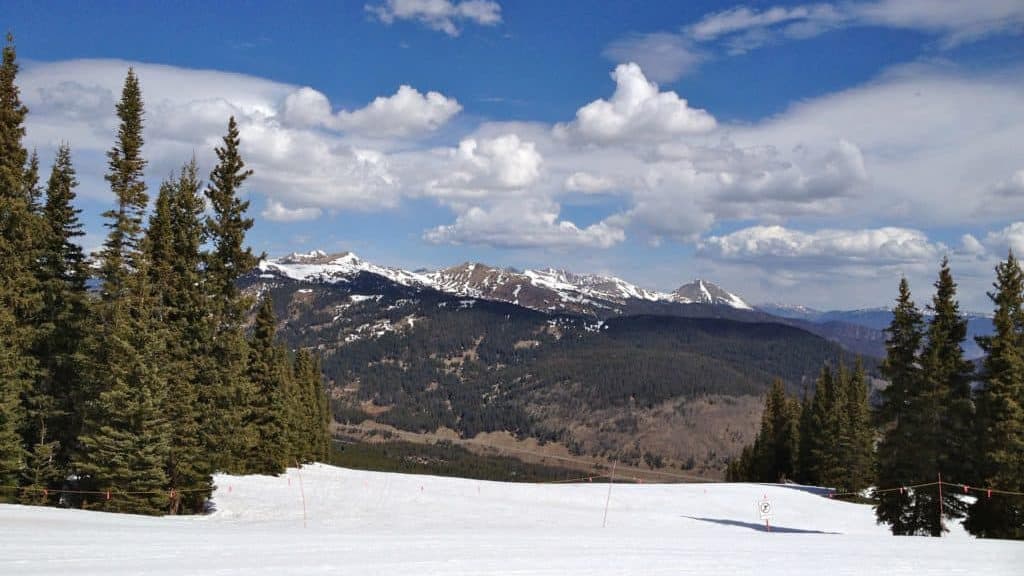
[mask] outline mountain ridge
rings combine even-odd
[[[616,276],[577,272],[553,268],[517,270],[510,268],[500,268],[477,262],[468,262],[431,271],[409,271],[399,268],[380,266],[364,260],[352,252],[327,253],[319,249],[306,253],[295,252],[283,257],[260,261],[260,273],[278,273],[294,280],[334,282],[351,277],[361,272],[373,273],[405,286],[429,288],[450,294],[511,303],[546,312],[564,312],[600,315],[622,313],[621,308],[631,301],[715,305],[750,311],[755,310],[740,297],[707,280],[697,279],[669,293],[646,289]]]

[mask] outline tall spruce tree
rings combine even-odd
[[[846,491],[858,492],[870,486],[874,479],[874,434],[871,422],[871,415],[868,394],[867,378],[862,361],[859,357],[852,373],[849,373],[846,384],[845,405],[841,444],[842,444],[842,458],[847,470]]]
[[[831,367],[824,365],[818,377],[800,433],[802,443],[800,453],[801,481],[811,484],[835,487],[835,477],[839,464],[833,432],[836,409],[835,395],[836,387],[836,374]]]
[[[200,417],[205,449],[212,459],[215,468],[230,472],[242,472],[251,448],[258,442],[258,431],[251,427],[255,391],[246,374],[249,355],[244,332],[245,315],[251,304],[250,299],[243,296],[237,286],[238,279],[255,267],[259,260],[245,244],[245,234],[253,226],[253,220],[245,216],[249,203],[239,198],[240,188],[252,171],[245,168],[239,149],[240,142],[238,126],[232,116],[222,146],[216,148],[218,163],[211,173],[209,185],[205,192],[214,213],[206,220],[206,234],[213,248],[204,255],[206,274],[205,286],[214,322],[210,355],[213,365],[207,381],[200,389],[200,402],[205,408]]]
[[[108,237],[100,256],[102,283],[101,302],[97,303],[89,369],[91,388],[80,443],[79,467],[88,485],[112,496],[95,499],[87,504],[105,510],[162,515],[168,508],[166,466],[170,444],[170,423],[164,412],[167,390],[166,374],[161,370],[167,361],[166,347],[169,337],[160,317],[155,313],[160,309],[149,272],[150,262],[142,249],[142,219],[148,200],[142,172],[146,163],[142,156],[143,103],[137,76],[129,69],[117,110],[120,124],[115,144],[108,154],[108,181],[117,199],[117,208],[106,212]]]
[[[845,443],[847,428],[847,389],[850,373],[844,362],[840,359],[838,365],[822,391],[825,397],[823,402],[819,404],[821,411],[814,415],[819,419],[823,437],[819,443],[820,450],[815,456],[818,462],[821,476],[820,481],[822,485],[833,487],[842,492],[849,492],[851,489],[848,463],[847,459],[849,448]]]
[[[315,450],[313,459],[322,462],[327,462],[330,452],[332,434],[331,427],[333,420],[328,395],[324,385],[323,370],[318,356],[314,356],[312,375],[310,386],[315,399],[317,418],[313,433],[314,446]]]
[[[27,405],[30,459],[27,474],[27,484],[37,489],[58,487],[62,476],[66,476],[81,423],[79,415],[82,402],[82,358],[81,344],[85,336],[89,310],[86,283],[88,273],[84,253],[74,239],[85,234],[77,215],[81,212],[73,206],[77,183],[69,146],[63,143],[59,148],[47,183],[45,204],[41,207],[45,225],[40,256],[37,266],[43,305],[34,353],[41,367]]]
[[[30,352],[36,337],[33,327],[39,307],[38,284],[33,271],[36,241],[32,234],[38,230],[37,219],[31,208],[26,192],[31,186],[31,174],[26,168],[28,155],[22,141],[25,135],[24,122],[28,110],[21,102],[16,79],[19,68],[12,36],[8,33],[0,65],[0,272],[0,386],[0,485],[11,485],[17,482],[25,464],[22,433],[25,420],[22,395],[30,390],[36,376],[37,367]]]
[[[797,464],[799,439],[799,404],[785,393],[785,389],[781,380],[775,379],[768,394],[769,399],[766,406],[768,424],[764,426],[765,418],[762,418],[762,435],[767,431],[766,439],[765,460],[762,465],[763,477],[772,483],[794,478]]]
[[[983,386],[977,394],[976,444],[978,448],[977,475],[983,486],[1007,491],[1024,492],[1024,278],[1018,261],[1011,251],[1005,261],[996,266],[995,291],[987,294],[995,306],[993,318],[994,334],[976,339],[986,353],[982,374]],[[965,526],[974,535],[985,537],[1024,539],[1024,497],[998,494],[994,496],[982,495],[970,506]]]
[[[248,378],[256,387],[256,400],[251,411],[249,424],[258,434],[258,442],[250,452],[246,467],[249,472],[267,474],[280,474],[292,461],[295,446],[289,443],[295,439],[293,413],[289,406],[288,389],[291,385],[286,353],[275,343],[276,321],[272,300],[268,293],[263,299],[258,309],[254,326],[248,368]]]
[[[753,444],[744,448],[740,458],[730,463],[726,476],[729,481],[778,482],[793,479],[796,471],[799,441],[800,403],[786,394],[784,386],[781,380],[776,379],[766,395],[759,431]]]
[[[301,349],[296,352],[294,359],[293,380],[299,393],[298,400],[298,417],[296,421],[299,444],[298,459],[303,462],[322,461],[326,458],[325,449],[329,440],[328,421],[325,417],[326,398],[323,386],[321,369],[316,357],[306,349]]]
[[[122,300],[128,279],[139,267],[142,254],[140,247],[143,219],[148,202],[148,197],[143,172],[147,163],[141,154],[143,143],[143,104],[140,86],[133,69],[129,69],[123,88],[122,97],[116,108],[120,122],[116,144],[108,152],[108,172],[105,177],[117,199],[117,207],[102,214],[107,220],[108,235],[100,255],[102,285],[101,294],[104,302],[116,304]]]
[[[312,355],[306,350],[301,348],[295,352],[292,364],[292,374],[291,378],[292,386],[293,434],[294,458],[302,462],[307,462],[315,459],[315,447],[316,441],[313,437],[313,432],[316,428],[314,414],[317,409],[310,385],[314,368]]]
[[[924,323],[922,314],[913,301],[907,279],[902,278],[892,320],[886,331],[888,335],[886,342],[887,354],[880,367],[881,373],[890,382],[882,392],[882,404],[876,413],[878,422],[885,432],[878,448],[878,463],[876,485],[889,490],[877,494],[876,518],[879,523],[889,524],[893,535],[909,535],[926,533],[927,528],[920,512],[934,503],[927,490],[892,490],[893,487],[909,486],[931,476],[933,472],[921,464],[917,433],[920,426],[920,397],[922,393],[923,377],[919,360],[919,355],[924,336]]]
[[[932,442],[927,451],[936,457],[931,466],[947,481],[956,483],[969,482],[973,477],[973,448],[971,444],[974,408],[970,383],[973,378],[973,364],[965,359],[962,346],[967,334],[967,319],[961,315],[956,297],[956,286],[949,268],[948,258],[944,258],[935,285],[936,292],[929,310],[933,313],[928,325],[926,342],[920,357],[925,383],[922,406],[925,410],[926,426],[921,432],[922,440]],[[963,515],[965,508],[963,501],[953,492],[947,489],[943,494],[943,509],[947,515],[958,517]],[[940,534],[933,525],[932,535]]]
[[[156,310],[171,336],[166,349],[167,358],[163,369],[169,386],[164,413],[173,425],[166,469],[171,499],[169,510],[171,514],[202,511],[212,490],[212,468],[203,448],[200,427],[198,390],[205,372],[213,368],[209,358],[209,342],[212,328],[202,284],[201,246],[203,239],[202,213],[204,209],[197,166],[194,159],[183,167],[178,177],[164,182],[158,194],[155,210],[150,219],[145,245],[148,256],[151,281],[158,293],[158,306]]]

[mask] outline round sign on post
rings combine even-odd
[[[770,532],[770,520],[773,515],[773,509],[771,501],[766,497],[756,503],[756,508],[761,519],[765,522],[766,530]]]

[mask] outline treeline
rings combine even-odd
[[[9,34],[0,69],[0,296],[0,487],[6,500],[148,514],[202,513],[213,488],[213,472],[277,474],[293,463],[326,458],[328,409],[317,358],[302,350],[293,355],[275,341],[273,306],[267,299],[260,306],[251,336],[245,332],[253,302],[236,287],[239,277],[256,266],[257,258],[245,244],[245,234],[253,225],[238,191],[250,173],[239,153],[239,130],[232,117],[205,189],[194,159],[162,184],[148,219],[149,197],[143,174],[147,162],[142,154],[144,106],[137,76],[129,69],[116,110],[119,124],[115,142],[109,151],[106,178],[117,204],[103,214],[108,234],[102,249],[91,262],[75,240],[84,234],[75,203],[77,183],[69,145],[61,144],[45,187],[39,183],[39,159],[22,145],[27,108],[20,103],[15,50]],[[98,293],[87,290],[90,281],[99,284]]]
[[[913,301],[907,280],[901,280],[891,323],[887,329],[886,356],[879,370],[889,382],[872,417],[874,426],[866,438],[858,426],[834,427],[835,420],[853,422],[854,414],[840,411],[827,419],[834,422],[822,429],[819,416],[827,411],[814,409],[818,396],[835,399],[840,389],[856,395],[856,402],[844,401],[848,408],[861,403],[865,391],[857,385],[838,386],[825,370],[809,407],[805,400],[802,410],[776,385],[768,396],[759,437],[730,468],[731,480],[774,481],[786,477],[856,492],[873,483],[877,522],[888,524],[895,535],[940,535],[945,531],[944,518],[964,518],[965,529],[980,537],[1024,539],[1024,444],[1024,274],[1013,252],[997,266],[993,290],[988,295],[994,306],[994,334],[976,339],[986,354],[979,372],[963,355],[968,323],[959,308],[954,280],[946,259],[941,265],[926,323],[922,312]],[[966,499],[958,486],[981,488]],[[874,446],[873,453],[862,453],[867,437]],[[798,446],[795,469],[791,465],[792,446]],[[865,457],[875,464],[864,469]],[[810,467],[804,464],[806,455],[810,455]]]
[[[787,394],[781,381],[776,380],[767,394],[759,430],[753,444],[744,448],[739,458],[730,462],[725,475],[729,481],[782,482],[789,480],[804,484],[830,486],[842,492],[860,492],[873,482],[873,446],[874,438],[865,372],[859,359],[852,371],[841,360],[834,370],[828,365],[823,367],[812,392],[806,392],[802,401]]]
[[[352,391],[333,400],[337,420],[355,423],[370,417],[358,407],[368,402],[388,410],[376,412],[372,419],[411,431],[432,431],[444,425],[468,438],[482,432],[504,431],[545,440],[567,440],[568,425],[557,430],[538,422],[536,406],[552,406],[574,415],[609,408],[649,408],[673,399],[711,395],[759,395],[774,375],[794,386],[806,377],[813,378],[824,360],[833,361],[843,353],[837,345],[797,328],[776,324],[746,323],[721,319],[640,316],[609,319],[599,331],[589,319],[564,316],[555,317],[503,303],[476,301],[472,307],[460,308],[457,300],[424,292],[413,298],[385,292],[380,298],[351,303],[347,291],[312,287],[313,292],[289,309],[289,342],[295,346],[321,346],[328,351],[324,358],[324,373],[338,388],[351,385]],[[385,319],[398,328],[378,336],[347,341],[354,326],[372,325]],[[293,284],[271,289],[283,297],[298,288]],[[372,291],[367,286],[345,286],[362,294]],[[403,319],[410,317],[417,319],[411,328]],[[345,316],[332,322],[341,307]]]
[[[439,440],[432,444],[413,443],[404,441],[364,442],[345,438],[333,441],[329,462],[333,465],[364,470],[443,476],[507,482],[545,482],[570,480],[581,476],[580,471],[561,467],[526,462],[510,456],[476,454],[459,445],[447,440]]]

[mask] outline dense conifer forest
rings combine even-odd
[[[275,339],[276,320],[270,299],[262,300],[251,331],[248,318],[255,302],[238,289],[238,278],[257,264],[258,256],[245,246],[245,234],[253,225],[239,192],[249,174],[239,151],[239,131],[234,118],[226,119],[226,133],[216,150],[217,162],[204,185],[196,162],[186,158],[180,172],[163,181],[152,204],[144,177],[144,94],[138,78],[129,68],[116,110],[119,125],[107,157],[106,179],[117,203],[104,213],[107,238],[98,254],[86,255],[76,241],[83,233],[75,203],[77,183],[71,144],[61,144],[44,183],[41,160],[23,146],[27,108],[20,103],[14,42],[8,34],[0,70],[0,289],[0,498],[10,501],[146,514],[202,513],[213,488],[213,472],[278,474],[290,465],[327,458],[329,410],[317,356],[306,350],[289,351]],[[86,290],[89,281],[98,281],[99,291]]]
[[[900,281],[892,322],[887,330],[887,354],[879,369],[888,381],[876,410],[870,410],[862,367],[824,366],[813,390],[801,400],[787,394],[778,381],[767,395],[758,437],[728,469],[729,480],[771,482],[792,478],[802,483],[832,487],[846,495],[867,497],[874,503],[878,522],[889,525],[894,535],[942,535],[949,519],[963,518],[966,530],[980,537],[1024,539],[1024,277],[1019,262],[1012,252],[996,268],[992,293],[994,334],[977,340],[986,354],[979,371],[963,357],[967,326],[956,297],[956,285],[946,259],[942,263],[934,286],[935,294],[928,307],[929,321],[914,302],[906,278]]]

